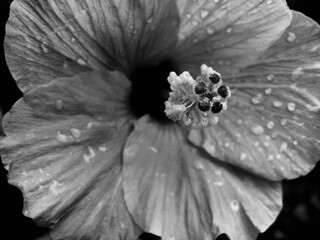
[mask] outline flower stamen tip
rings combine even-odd
[[[229,87],[225,84],[223,82],[220,74],[211,68],[204,64],[202,64],[200,68],[202,74],[194,80],[190,74],[191,73],[185,71],[178,76],[175,72],[171,72],[168,78],[171,90],[168,101],[165,102],[165,112],[168,118],[178,122],[185,126],[196,129],[202,129],[217,124],[219,118],[217,114],[227,110],[227,101],[231,94]]]

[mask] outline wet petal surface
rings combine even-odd
[[[145,117],[138,121],[126,144],[124,151],[124,163],[123,168],[125,201],[131,214],[138,225],[145,231],[162,236],[162,239],[174,239],[178,240],[197,239],[215,239],[217,234],[225,232],[233,239],[254,239],[259,231],[264,231],[275,219],[281,207],[281,186],[279,182],[271,182],[255,176],[217,161],[202,150],[190,145],[187,141],[184,133],[177,125],[166,128],[156,124]]]
[[[291,179],[309,172],[318,160],[320,155],[320,127],[319,122],[320,100],[320,84],[319,80],[320,70],[319,39],[320,33],[318,25],[310,19],[299,13],[294,13],[291,25],[273,45],[266,51],[262,53],[256,63],[241,70],[236,78],[224,79],[229,85],[232,92],[232,98],[227,112],[221,117],[217,127],[202,131],[192,131],[189,137],[196,144],[202,147],[213,156],[223,161],[233,164],[257,174],[273,180],[287,178]]]
[[[24,214],[39,223],[53,228],[52,233],[53,239],[104,239],[111,234],[116,239],[135,239],[138,233],[134,223],[126,209],[123,197],[121,167],[122,148],[129,133],[130,125],[127,121],[124,104],[129,86],[128,81],[121,75],[115,72],[105,72],[101,73],[89,72],[67,79],[60,79],[32,90],[28,92],[24,98],[19,100],[4,118],[4,129],[6,136],[0,140],[1,155],[3,162],[9,169],[9,182],[21,189],[24,197]],[[114,114],[116,108],[118,114]]]
[[[83,0],[79,1],[69,0],[59,2],[51,0],[47,1],[37,0],[33,1],[25,0],[17,0],[12,3],[10,16],[6,28],[5,51],[8,65],[15,79],[22,90],[26,91],[34,86],[50,81],[58,77],[72,76],[79,72],[91,69],[119,69],[124,72],[129,73],[137,64],[150,63],[154,64],[167,56],[170,50],[175,43],[178,23],[178,16],[175,1],[149,1],[112,0],[106,1],[93,1]]]
[[[256,60],[261,52],[268,48],[272,42],[278,39],[282,33],[290,23],[291,18],[291,14],[285,2],[281,0],[240,0],[236,1],[216,0],[202,0],[198,1],[176,0],[181,18],[181,20],[178,37],[178,48],[175,59],[182,70],[188,70],[193,75],[198,75],[198,66],[204,63],[211,66],[217,71],[222,74],[222,77],[235,74],[239,68],[252,63]]]

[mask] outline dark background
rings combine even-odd
[[[270,240],[274,239],[285,240],[299,239],[320,240],[320,164],[318,164],[314,170],[308,175],[295,180],[287,181],[283,181],[284,195],[284,206],[282,211],[274,224],[264,233],[259,235],[258,240]],[[23,200],[20,191],[6,182],[6,175],[7,171],[2,167],[0,167],[0,181],[1,185],[0,210],[1,223],[0,232],[0,238],[6,240],[14,240],[18,239],[33,240],[46,233],[47,229],[37,227],[32,220],[23,216],[22,213]],[[2,0],[0,4],[1,42],[0,65],[0,108],[3,112],[7,112],[13,104],[21,95],[12,78],[5,63],[3,51],[3,42],[5,21],[8,17],[9,5],[10,0]],[[320,10],[317,6],[318,0],[288,0],[289,8],[302,12],[313,19],[320,23]],[[149,237],[142,237],[145,239],[152,239]]]

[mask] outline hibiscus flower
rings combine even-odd
[[[300,13],[291,11],[283,0],[97,0],[63,0],[17,0],[12,3],[6,30],[5,49],[7,63],[13,76],[24,95],[3,118],[4,136],[0,142],[2,161],[9,170],[9,182],[21,189],[25,200],[23,213],[42,225],[50,227],[52,239],[136,239],[144,230],[168,240],[214,239],[223,232],[231,239],[253,239],[271,225],[281,210],[282,200],[281,180],[295,178],[309,172],[319,159],[320,141],[319,111],[320,107],[320,56],[319,25]],[[204,78],[207,74],[205,65],[213,68],[230,89],[232,96],[228,100],[228,109],[218,114],[219,120],[198,128],[188,125],[198,118],[187,119],[184,112],[190,105],[175,108],[183,113],[175,118],[168,109],[183,96],[175,92],[169,94],[168,75],[174,91],[179,75],[186,70],[183,76]],[[210,102],[210,114],[203,117],[210,122],[216,115],[211,114],[214,103]],[[200,107],[194,104],[193,115],[199,116]],[[188,91],[184,97],[192,99],[192,91]],[[166,112],[173,121],[164,115],[166,101]]]

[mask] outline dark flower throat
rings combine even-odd
[[[129,100],[130,102],[130,108],[133,113],[136,117],[140,117],[148,113],[155,121],[165,124],[171,122],[166,116],[164,112],[165,107],[164,102],[168,99],[170,90],[170,86],[167,80],[170,72],[173,71],[177,72],[177,70],[174,66],[172,62],[168,60],[162,62],[158,65],[154,67],[146,67],[142,66],[137,68],[130,77],[132,84],[132,89]]]

